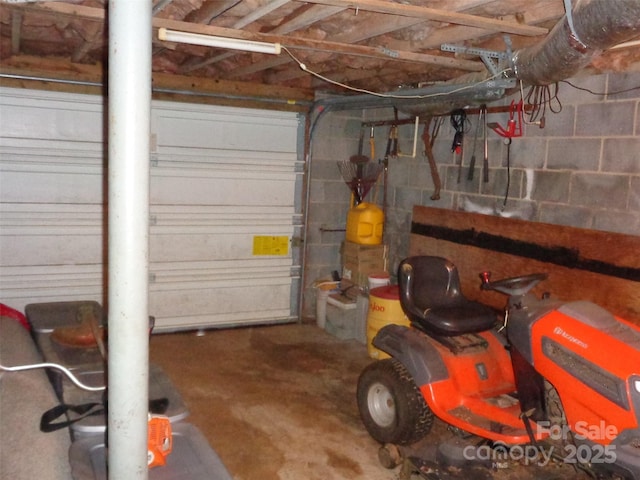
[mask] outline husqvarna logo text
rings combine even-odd
[[[570,334],[565,331],[560,327],[555,327],[554,331],[554,334],[558,335],[572,343],[573,343],[580,346],[585,349],[588,348],[588,344]]]

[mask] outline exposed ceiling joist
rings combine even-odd
[[[222,95],[226,95],[230,85],[239,84],[248,92],[254,91],[278,99],[282,91],[292,87],[306,99],[313,92],[348,94],[351,90],[383,93],[452,81],[458,84],[488,79],[485,64],[471,52],[503,52],[508,48],[507,37],[513,53],[510,63],[521,57],[521,52],[542,44],[565,18],[565,0],[361,0],[152,0],[153,26],[194,33],[281,44],[286,48],[279,57],[233,50],[160,41],[154,32],[152,55],[152,74],[173,77],[191,96],[193,88],[207,87],[206,100],[217,96],[211,93],[219,84]],[[107,0],[0,0],[0,68],[32,69],[44,78],[59,78],[74,84],[73,77],[89,65],[106,77],[108,46],[106,18]],[[640,48],[606,50],[583,69],[620,71],[639,69]],[[590,0],[586,2],[574,2],[573,14],[593,3],[603,6],[596,17],[605,30],[617,2],[636,6],[640,0]],[[26,58],[40,58],[42,67],[35,62],[24,62]],[[443,51],[442,44],[452,45]]]
[[[290,36],[256,33],[243,30],[199,24],[155,17],[152,22],[154,28],[164,28],[192,33],[266,42],[277,42],[292,49],[302,49],[382,59],[389,61],[401,61],[431,64],[436,64],[441,67],[454,68],[470,71],[480,71],[484,68],[480,62],[473,62],[446,57],[402,51],[390,51],[372,47]],[[40,5],[43,11],[82,17],[94,21],[104,20],[104,10],[99,8],[87,7],[56,2]]]
[[[456,24],[487,29],[500,32],[529,36],[545,35],[549,31],[544,28],[526,25],[462,13],[439,10],[421,6],[410,5],[380,0],[303,0],[309,3],[316,3],[379,13],[390,14]]]

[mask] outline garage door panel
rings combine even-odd
[[[292,318],[289,304],[291,284],[265,284],[255,281],[248,281],[243,285],[230,286],[215,284],[209,288],[189,289],[181,290],[173,287],[167,291],[159,291],[152,285],[150,291],[150,310],[156,313],[156,331],[166,331],[187,326],[194,328],[213,323],[217,325],[233,325],[253,323],[263,323],[267,321],[280,321]]]
[[[102,244],[102,235],[70,235],[42,235],[30,237],[24,237],[18,241],[7,240],[0,251],[0,260],[3,266],[36,265],[56,265],[78,263],[101,263],[104,258]]]
[[[101,205],[50,204],[44,203],[1,203],[0,208],[0,265],[4,267],[15,266],[85,264],[102,264],[104,260],[104,227],[103,210]]]
[[[221,179],[186,176],[177,177],[173,176],[154,176],[151,180],[151,202],[158,204],[184,205],[201,204],[232,205],[254,205],[259,206],[264,204],[291,205],[294,192],[294,187],[291,180],[254,180],[228,177]],[[231,182],[236,179],[238,183]]]
[[[288,321],[290,322],[296,319],[290,315],[290,308],[284,309],[275,309],[263,310],[260,312],[252,311],[222,314],[215,312],[203,314],[166,316],[155,317],[155,332],[169,332],[181,330],[196,329],[214,325],[217,327],[230,327],[245,326],[253,324],[261,325],[273,323],[282,323]]]
[[[103,203],[102,177],[75,173],[32,172],[17,172],[1,173],[0,178],[0,187],[3,197],[12,202],[37,203],[57,202],[62,203]]]
[[[154,235],[150,242],[150,259],[161,259],[165,261],[189,261],[201,259],[212,259],[221,260],[230,259],[238,261],[245,259],[253,258],[253,235],[246,235],[218,233],[214,236],[206,234],[198,235],[185,235],[181,234],[171,235]],[[268,236],[278,236],[287,237],[289,243],[292,235],[289,230],[289,232],[270,232]],[[290,247],[286,257],[291,265]]]
[[[253,110],[246,110],[241,112],[237,109],[227,108],[218,108],[214,113],[209,109],[194,106],[190,110],[180,109],[163,102],[158,102],[154,122],[158,137],[158,146],[177,146],[189,148],[200,147],[234,150],[257,150],[255,146],[260,145],[260,151],[269,152],[290,152],[288,145],[296,145],[297,137],[297,122],[296,117],[282,112]]]
[[[300,248],[291,246],[294,235],[299,235],[302,221],[300,204],[303,166],[298,148],[303,130],[297,114],[166,102],[151,103],[150,202],[150,314],[156,316],[160,330],[289,321],[297,318],[297,293],[300,286]],[[0,297],[9,305],[22,310],[27,303],[73,300],[106,301],[106,191],[107,165],[102,98],[50,92],[0,88],[0,212]],[[264,239],[259,250],[253,247],[255,239]]]
[[[24,95],[24,91],[13,89],[3,89],[0,101],[3,118],[12,120],[2,122],[2,132],[4,137],[10,137],[36,139],[55,139],[79,141],[91,141],[103,143],[104,137],[102,106],[101,102],[96,102],[96,97],[85,95],[78,95],[56,96],[46,92],[34,92],[28,96]]]
[[[216,228],[226,227],[231,228],[261,226],[288,226],[302,222],[301,214],[295,213],[293,206],[279,206],[253,205],[249,206],[201,205],[190,205],[184,206],[155,204],[151,206],[152,226],[159,234],[177,229],[181,232],[197,231],[201,227]]]
[[[103,272],[103,264],[95,264],[81,265],[70,265],[3,266],[0,278],[0,291],[2,295],[1,302],[22,311],[28,303],[39,303],[78,300],[91,300],[104,303]]]
[[[0,192],[3,203],[19,202],[23,203],[70,204],[104,204],[104,172],[103,145],[85,143],[79,144],[66,141],[40,141],[0,138]]]

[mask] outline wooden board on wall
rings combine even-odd
[[[630,321],[640,325],[640,236],[628,235],[541,223],[419,206],[414,207],[409,251],[410,255],[436,255],[448,258],[456,264],[459,270],[463,291],[468,297],[499,308],[505,305],[506,298],[498,293],[480,291],[479,272],[490,271],[494,280],[540,272],[547,272],[550,277],[536,288],[535,293],[550,292],[552,296],[565,300],[589,300]]]

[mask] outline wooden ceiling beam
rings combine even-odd
[[[231,28],[240,29],[254,22],[289,2],[291,0],[272,0],[261,7],[244,16],[233,24]],[[179,72],[183,73],[187,73],[221,61],[232,57],[236,54],[232,52],[226,52],[226,53],[215,55],[204,60],[188,62],[180,66]]]
[[[321,51],[337,54],[350,55],[384,59],[388,61],[399,61],[432,64],[450,68],[455,68],[472,71],[479,71],[484,68],[480,62],[461,61],[451,58],[401,51],[387,51],[379,48],[298,37],[257,33],[241,30],[160,18],[152,18],[153,27],[158,28],[162,27],[186,32],[240,39],[268,42],[277,42],[288,48]],[[57,13],[77,17],[87,18],[96,21],[104,21],[105,17],[104,9],[61,3],[52,2],[30,6],[30,8],[45,12]]]
[[[340,43],[355,43],[396,31],[415,26],[425,22],[425,20],[401,16],[386,17],[376,16],[365,21],[355,30],[336,36],[333,40]],[[284,82],[305,76],[307,72],[297,69],[274,73],[267,76],[268,83],[273,84]],[[391,50],[399,50],[414,51],[424,47],[422,43],[418,45],[412,45],[408,42],[388,39],[384,45]],[[460,11],[485,5],[493,2],[495,0],[477,0],[473,5],[463,7]],[[326,73],[331,79],[340,81],[339,77],[334,79],[332,68],[326,69],[319,65],[316,71],[324,75]],[[469,27],[449,27],[463,30],[487,31],[483,29],[473,29]],[[431,39],[433,35],[438,35],[440,29],[428,34],[427,39]],[[317,78],[312,83],[316,85],[323,81]],[[347,70],[353,73],[353,70],[347,67]],[[442,42],[436,44],[439,47]],[[402,48],[396,47],[402,44]]]
[[[425,20],[393,15],[389,16],[372,16],[368,17],[357,27],[349,32],[338,35],[332,39],[335,42],[349,44],[353,44],[389,33],[411,27],[425,22]],[[297,78],[310,74],[300,69],[292,69],[287,71],[272,74],[267,77],[267,83],[272,84]],[[272,60],[267,60],[254,63],[250,73],[255,73],[261,70],[265,70],[272,68],[288,63],[288,60],[284,59],[277,63]],[[462,7],[460,11],[485,5],[493,2],[495,0],[476,0],[473,4]],[[404,50],[411,51],[416,49],[403,48],[399,49],[391,47],[387,44],[390,50]],[[318,73],[326,73],[326,70],[319,66],[317,68]],[[307,64],[313,64],[313,55],[311,55],[309,60],[306,60]],[[476,64],[475,71],[479,71]],[[320,81],[316,76],[316,82]],[[470,27],[459,27],[468,29]]]
[[[493,31],[528,36],[547,35],[548,29],[495,19],[451,11],[433,9],[421,6],[403,4],[381,0],[304,0],[305,2],[337,6],[358,10],[417,18],[421,19],[488,29]]]
[[[496,33],[487,29],[456,25],[438,29],[422,41],[417,44],[410,44],[406,41],[395,41],[389,44],[390,48],[404,49],[413,48],[427,49],[430,48],[438,48],[445,43],[454,43],[477,39]],[[547,22],[559,20],[564,14],[564,8],[556,0],[541,3],[532,7],[526,12],[525,19],[528,25],[535,25]]]
[[[208,0],[198,9],[191,11],[184,19],[184,21],[198,23],[209,24],[214,19],[235,6],[243,0]]]
[[[17,55],[20,52],[21,34],[22,19],[23,19],[22,13],[18,11],[13,11],[11,17],[11,50],[13,55]]]
[[[241,103],[245,105],[251,104],[255,107],[292,111],[306,111],[314,98],[313,91],[309,89],[267,85],[245,82],[190,77],[156,72],[152,74],[153,99],[168,98],[180,101],[222,104]],[[102,65],[73,64],[66,59],[44,59],[27,56],[16,56],[3,61],[0,67],[0,86],[4,86],[92,94],[104,94],[104,71]]]
[[[328,8],[315,5],[311,8],[304,11],[299,15],[277,27],[269,33],[274,34],[285,34],[310,25],[345,9],[333,7]],[[234,56],[237,53],[231,52],[216,55],[206,60],[181,67],[181,71],[185,72],[191,72]],[[288,63],[289,59],[283,58],[276,62],[272,59],[254,63],[254,73]],[[277,4],[284,0],[275,0],[266,5]],[[234,24],[233,28],[241,28],[243,25]],[[286,0],[286,4],[290,1]]]
[[[232,28],[240,29],[254,22],[275,10],[288,3],[291,0],[272,0],[243,17],[232,25]]]
[[[152,18],[153,26],[157,28],[163,27],[180,31],[242,39],[270,42],[280,42],[283,46],[293,49],[303,49],[328,52],[336,54],[351,55],[385,59],[389,61],[400,61],[433,64],[448,68],[454,68],[471,71],[480,71],[484,68],[481,62],[460,61],[452,58],[402,51],[386,51],[379,48],[303,38],[299,37],[256,33],[241,30],[198,24],[175,20],[159,18]],[[104,9],[54,2],[31,6],[42,11],[59,13],[74,16],[78,16],[96,21],[104,20]]]
[[[268,32],[269,34],[282,35],[304,28],[326,18],[334,15],[346,9],[345,8],[332,6],[318,5],[312,5],[311,8],[303,10],[300,14],[294,16],[293,18],[272,30]]]

